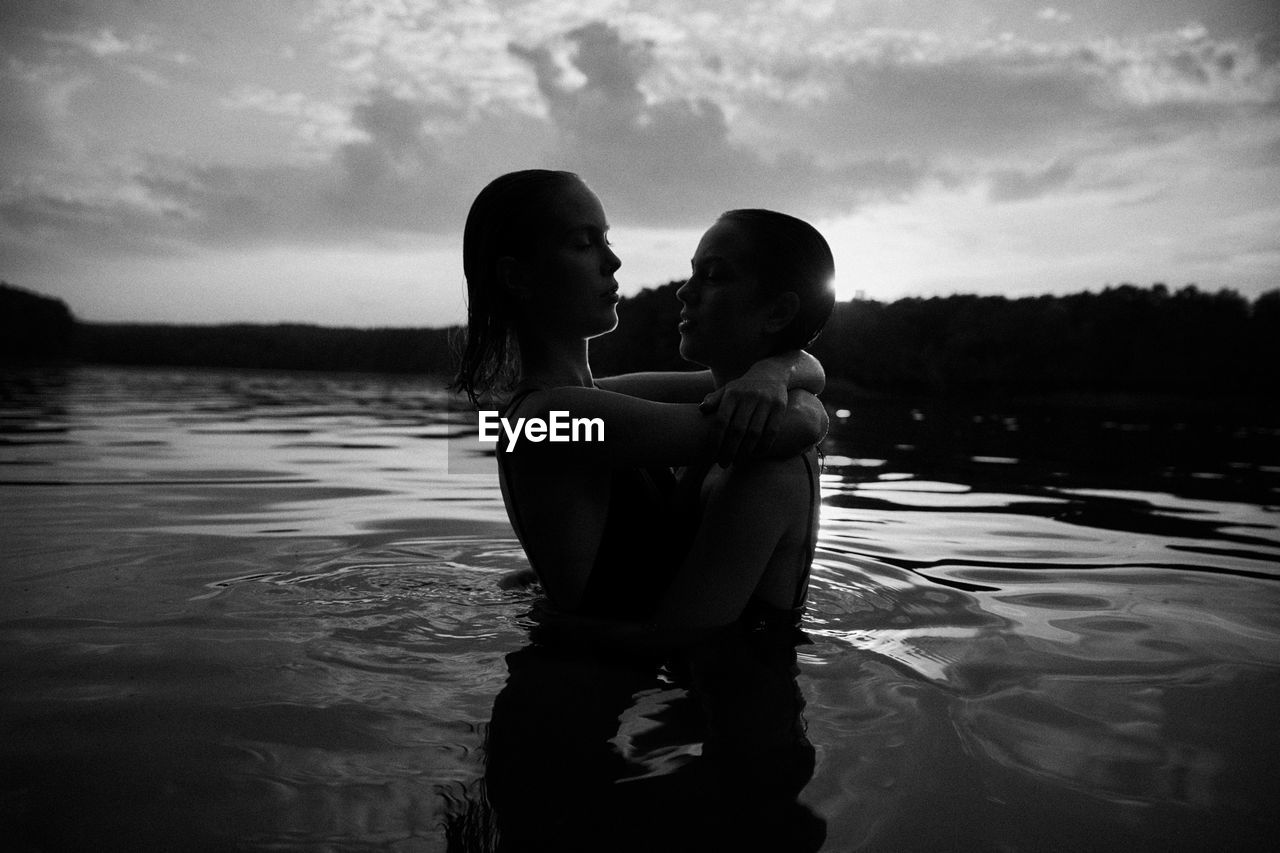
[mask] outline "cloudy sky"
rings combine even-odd
[[[464,316],[460,231],[470,199],[491,177],[513,169],[540,166],[576,170],[597,191],[611,220],[624,293],[682,276],[701,231],[725,208],[762,205],[811,219],[836,251],[840,295],[881,299],[960,292],[1019,294],[1088,290],[1126,281],[1234,289],[1252,295],[1280,286],[1280,21],[1274,0],[1025,0],[694,0],[327,0],[2,0],[0,21],[0,280],[65,299],[83,320],[185,322],[292,321],[342,325],[444,325]]]

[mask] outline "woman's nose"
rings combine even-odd
[[[690,302],[693,297],[693,292],[692,279],[688,279],[676,290],[676,296],[681,302],[686,304]]]
[[[622,266],[622,261],[614,251],[610,248],[606,248],[605,265],[609,275],[615,272]]]

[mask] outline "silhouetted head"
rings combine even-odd
[[[612,275],[621,264],[604,239],[608,228],[600,202],[577,175],[565,171],[527,170],[505,174],[488,184],[473,201],[464,230],[463,263],[468,293],[468,337],[454,388],[466,392],[475,403],[479,394],[510,384],[518,372],[516,332],[594,336],[616,327],[617,286]]]
[[[834,261],[828,243],[814,227],[795,217],[769,210],[745,209],[728,211],[705,233],[693,257],[691,277],[676,293],[682,302],[681,353],[686,359],[709,366],[716,372],[735,375],[762,357],[808,346],[818,335],[834,307]]]

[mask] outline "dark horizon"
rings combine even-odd
[[[186,328],[289,327],[358,331],[439,331],[464,329],[466,322],[443,325],[419,324],[388,325],[332,324],[287,319],[267,320],[242,319],[212,322],[186,321],[105,320],[79,316],[65,299],[36,289],[19,285],[0,279],[0,291],[10,291],[65,305],[75,323],[86,326],[156,328]],[[1243,300],[1251,306],[1262,300],[1273,299],[1280,290],[1280,285],[1251,296],[1241,289],[1227,286],[1211,290],[1202,288],[1198,282],[1188,282],[1175,288],[1160,280],[1144,286],[1126,280],[1115,283],[1107,283],[1098,288],[1087,288],[1060,293],[1048,291],[1010,295],[958,290],[945,294],[903,296],[887,300],[867,296],[862,293],[843,300],[837,299],[837,304],[854,304],[861,303],[886,305],[940,301],[956,299],[986,299],[1010,302],[1100,295],[1117,289],[1160,290],[1173,294],[1189,289],[1201,294],[1212,295],[1222,294]],[[645,298],[646,294],[664,290],[682,282],[683,278],[672,278],[665,283],[643,286],[636,293],[622,296],[622,303]]]
[[[1028,297],[963,295],[903,298],[889,303],[855,299],[837,303],[824,332],[809,349],[824,363],[830,384],[867,393],[944,395],[1096,392],[1217,397],[1228,396],[1280,397],[1280,289],[1249,300],[1233,290],[1206,292],[1191,284],[1174,291],[1161,283],[1145,288],[1124,284],[1096,292]],[[354,328],[294,323],[172,324],[82,322],[60,301],[6,285],[0,287],[4,339],[2,364],[53,362],[115,365],[345,371],[452,375],[461,326]],[[599,375],[646,370],[693,370],[679,355],[677,280],[626,298],[619,304],[619,328],[593,341],[591,362]]]

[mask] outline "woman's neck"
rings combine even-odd
[[[588,341],[584,339],[561,340],[529,335],[518,335],[521,366],[521,384],[525,383],[549,387],[575,386],[593,387],[593,379],[588,358]]]
[[[727,383],[744,375],[754,362],[751,362],[744,365],[718,365],[709,367],[715,387],[719,388]]]
[[[718,388],[744,375],[759,361],[768,357],[775,352],[770,341],[766,341],[767,346],[762,346],[754,350],[745,350],[736,354],[736,358],[707,366],[711,373],[715,387]]]

